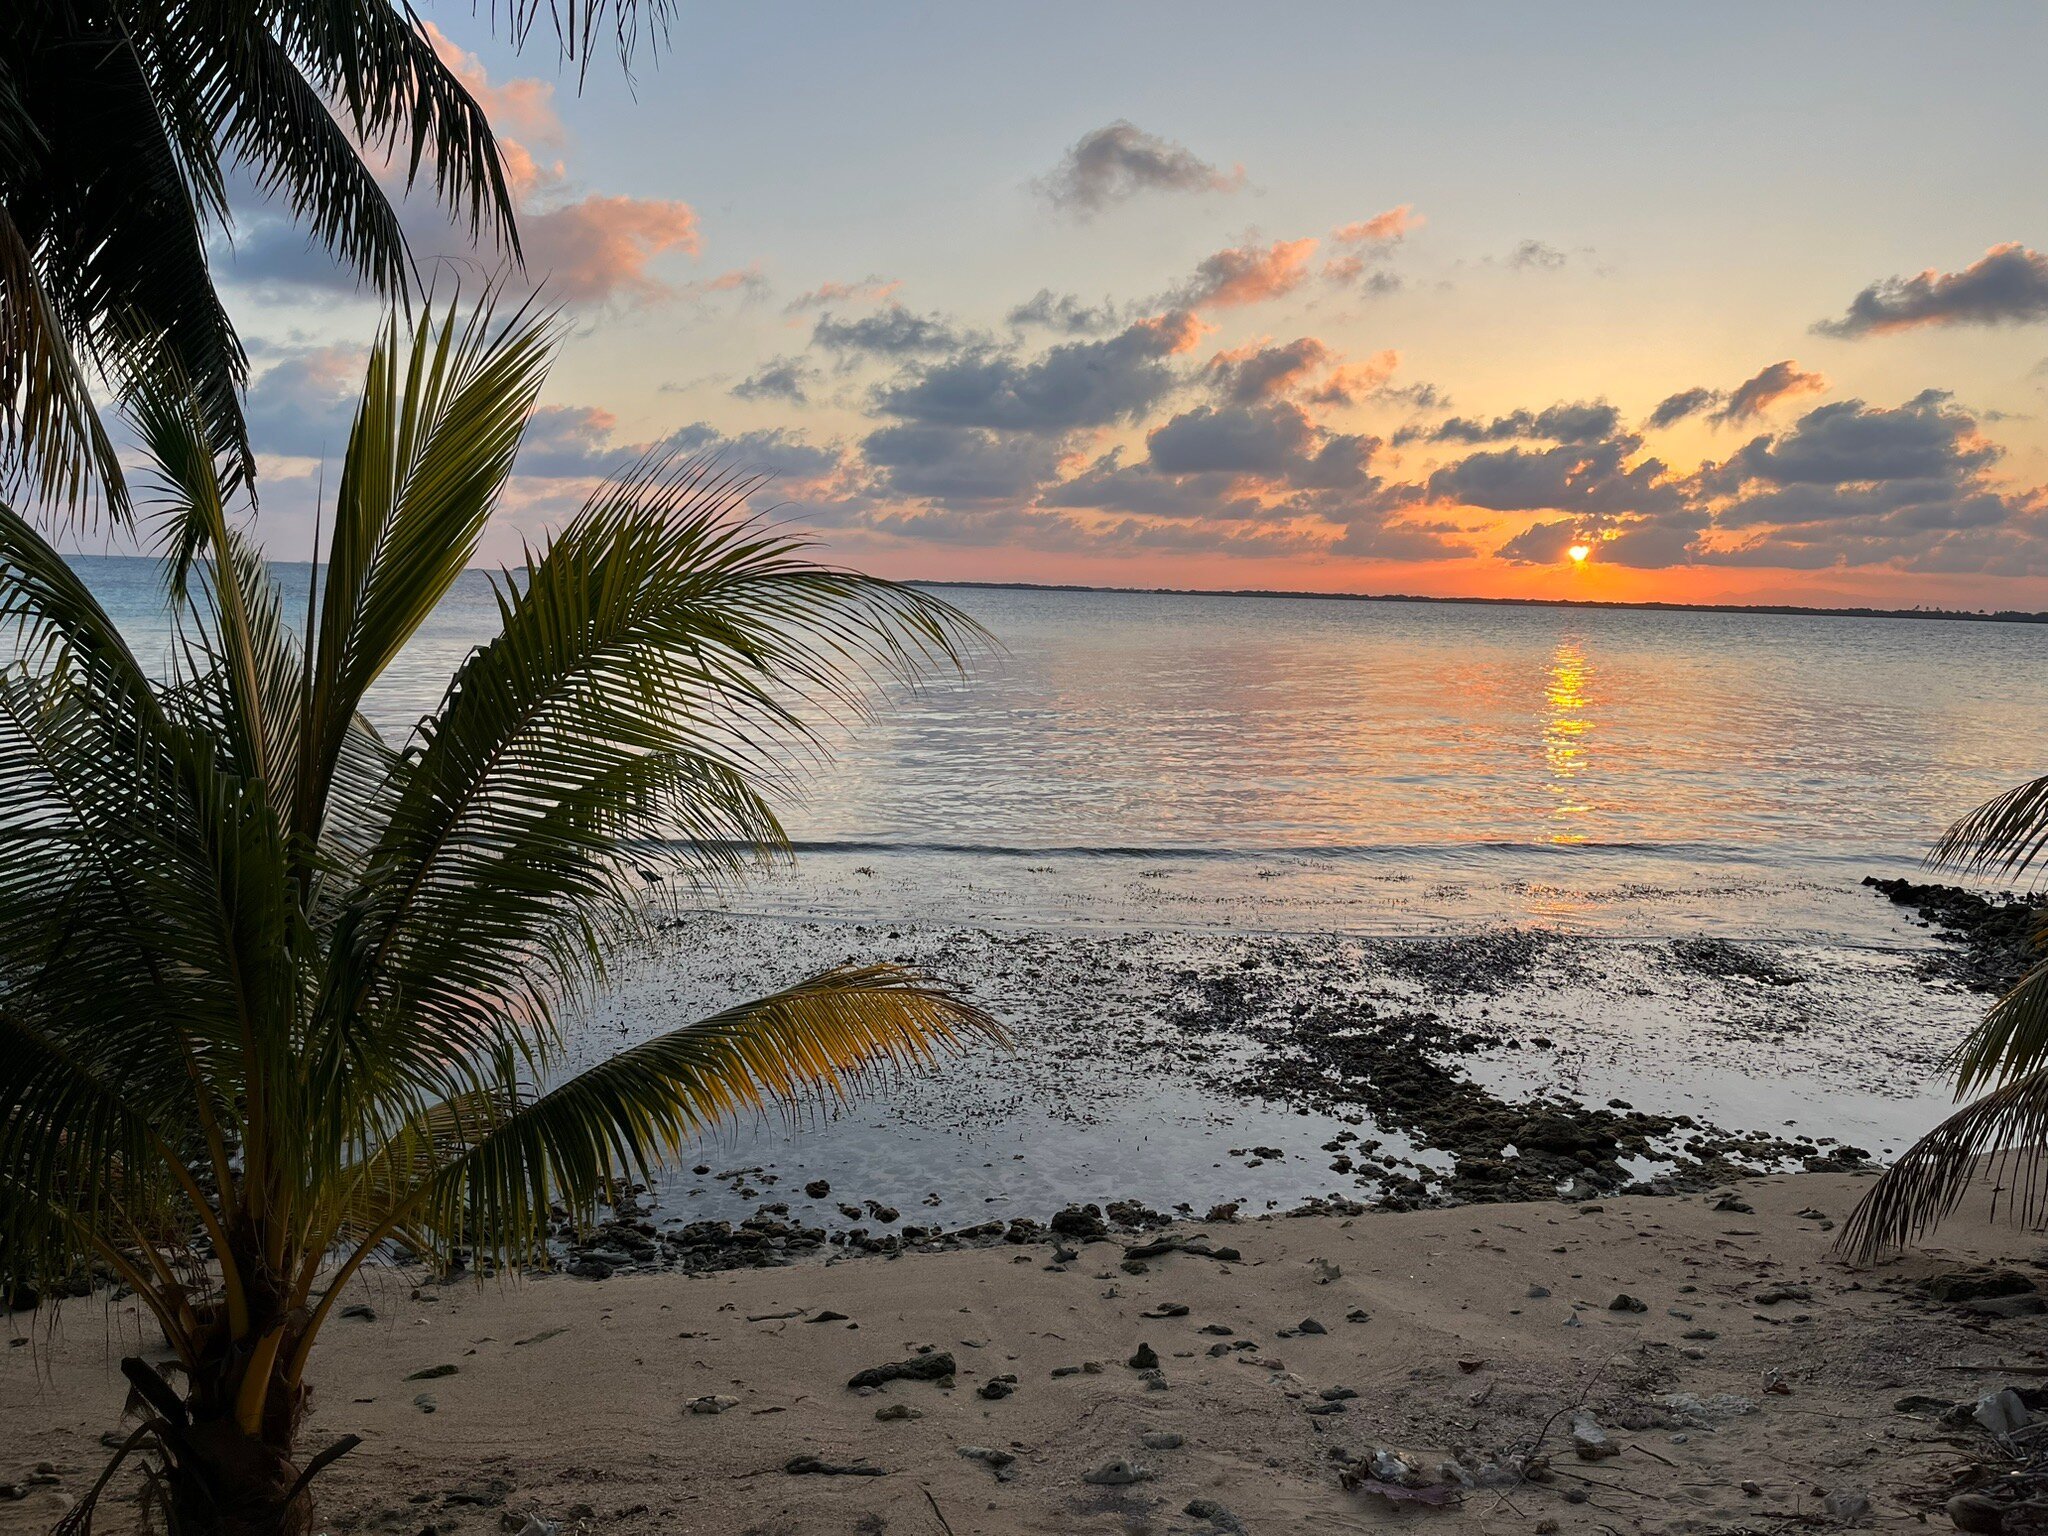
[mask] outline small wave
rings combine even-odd
[[[1695,842],[1660,843],[1631,841],[1557,843],[1504,840],[1446,843],[1363,844],[1319,843],[1224,846],[1187,844],[1137,845],[1032,845],[933,840],[815,839],[794,841],[790,846],[797,855],[898,856],[1094,861],[1253,862],[1271,860],[1362,862],[1430,860],[1487,862],[1510,858],[1577,860],[1609,858],[1695,859],[1718,863],[1765,864],[1849,861],[1847,855],[1818,851],[1775,849]]]

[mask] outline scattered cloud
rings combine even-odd
[[[828,314],[817,321],[813,331],[813,344],[838,353],[872,355],[898,358],[952,353],[967,345],[967,338],[950,322],[938,315],[920,315],[894,302],[881,312],[844,321]]]
[[[1507,258],[1507,266],[1523,270],[1556,270],[1564,266],[1568,259],[1565,252],[1540,240],[1526,239],[1518,244]]]
[[[1098,305],[1090,305],[1071,294],[1056,295],[1049,289],[1041,288],[1032,298],[1013,307],[1006,316],[1007,324],[1014,329],[1036,327],[1073,335],[1094,335],[1118,328],[1123,322],[1117,307],[1106,300]]]
[[[1800,370],[1794,360],[1786,359],[1769,365],[1731,391],[1721,409],[1716,412],[1715,419],[1726,424],[1751,420],[1781,401],[1803,395],[1821,393],[1827,389],[1827,379],[1818,373]]]
[[[809,386],[817,379],[817,371],[797,357],[782,356],[772,359],[730,389],[729,393],[737,398],[750,401],[777,400],[799,405],[807,403]]]
[[[1854,297],[1842,317],[1815,323],[1815,333],[1846,340],[1925,326],[2021,324],[2048,318],[2048,257],[2015,241],[1991,247],[1978,261],[1960,271],[1943,273],[1931,268],[1909,277],[1892,277],[1872,283]]]
[[[1125,119],[1087,133],[1071,147],[1051,173],[1034,183],[1035,189],[1056,209],[1083,218],[1147,192],[1226,193],[1237,191],[1245,182],[1242,166],[1225,172],[1183,146],[1140,129]]]
[[[876,274],[853,282],[826,282],[797,296],[785,306],[786,312],[797,313],[824,308],[837,304],[862,304],[879,303],[893,299],[903,286],[901,279],[889,279]]]
[[[1332,232],[1331,240],[1340,245],[1383,245],[1401,242],[1408,232],[1426,223],[1425,217],[1414,212],[1411,204],[1401,204],[1364,220],[1342,225]]]
[[[1172,295],[1178,305],[1191,310],[1235,308],[1260,303],[1292,293],[1308,278],[1310,260],[1319,244],[1313,237],[1261,246],[1253,242],[1219,251],[1200,261],[1192,278]]]
[[[645,304],[676,297],[678,290],[653,274],[652,263],[668,252],[695,256],[701,249],[701,233],[695,209],[681,201],[592,194],[572,203],[545,210],[521,213],[519,224],[528,275],[558,300],[582,305],[618,299]]]

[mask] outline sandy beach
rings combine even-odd
[[[1940,1423],[1941,1408],[2017,1382],[1998,1369],[2045,1358],[2035,1295],[1959,1304],[1933,1300],[1921,1283],[1989,1260],[2035,1280],[2040,1237],[1990,1222],[1980,1201],[1918,1253],[1860,1271],[1837,1261],[1830,1245],[1867,1179],[1808,1173],[1746,1181],[1735,1192],[1268,1219],[1176,1227],[1154,1237],[866,1257],[761,1271],[421,1284],[395,1270],[370,1276],[349,1299],[371,1310],[338,1323],[322,1342],[308,1450],[354,1432],[364,1443],[321,1480],[322,1529],[452,1533],[526,1529],[529,1516],[589,1531],[762,1533],[1253,1532],[1371,1529],[1402,1519],[1478,1531],[1748,1531],[1843,1523],[1903,1528],[1941,1500],[1984,1436]],[[42,1531],[98,1470],[123,1397],[117,1357],[148,1343],[133,1303],[70,1302],[54,1326],[20,1313],[0,1381],[1,1481],[54,1476],[0,1507],[0,1531]],[[1429,1506],[1400,1498],[1371,1474],[1379,1451],[1404,1454]],[[930,1377],[950,1355],[951,1377],[851,1388],[857,1373],[901,1362]],[[1132,1259],[1162,1236],[1187,1247]],[[104,1509],[105,1529],[124,1528],[129,1508]]]

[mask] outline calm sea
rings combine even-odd
[[[737,907],[881,918],[1378,931],[1443,930],[1507,920],[1622,933],[1676,928],[1880,939],[1896,919],[1856,885],[1863,873],[1909,871],[1948,820],[2016,780],[2048,770],[2048,625],[942,588],[1003,645],[964,676],[887,697],[873,720],[842,737],[789,813],[799,864],[728,898]],[[400,733],[436,700],[450,673],[495,620],[485,577],[470,573],[379,688],[369,711],[383,730]],[[152,562],[83,556],[79,567],[149,659],[168,644]],[[294,609],[304,603],[306,566],[278,569]]]

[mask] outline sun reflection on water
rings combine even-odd
[[[1543,747],[1552,802],[1550,842],[1561,844],[1586,842],[1585,820],[1591,811],[1580,779],[1588,766],[1588,737],[1596,722],[1588,717],[1588,685],[1594,673],[1579,643],[1568,639],[1560,643],[1553,654],[1546,684]]]

